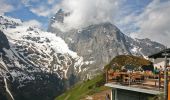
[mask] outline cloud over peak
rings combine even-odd
[[[60,8],[64,9],[65,12],[70,12],[70,15],[66,17],[65,16],[64,23],[64,27],[71,28],[80,28],[91,24],[95,24],[103,22],[113,22],[113,18],[118,10],[121,4],[120,0],[63,0],[63,1],[56,5]],[[58,24],[57,22],[56,24]]]
[[[170,16],[169,18],[170,10],[170,0],[0,0],[0,14],[5,14],[3,13],[9,12],[8,15],[12,15],[12,16],[26,20],[31,20],[35,19],[39,21],[39,22],[33,21],[29,21],[39,26],[40,24],[37,23],[41,22],[46,27],[47,27],[48,19],[52,16],[61,8],[66,12],[70,12],[70,16],[65,17],[64,22],[64,24],[60,24],[56,23],[52,26],[54,27],[58,27],[62,29],[66,29],[79,28],[87,26],[91,24],[96,24],[104,22],[110,22],[120,28],[121,31],[126,34],[134,37],[135,38],[149,38],[167,45],[170,46]],[[28,16],[24,16],[25,13]]]

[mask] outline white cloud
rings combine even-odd
[[[31,3],[38,3],[42,1],[40,0],[20,0],[21,2],[22,3],[26,6],[28,7],[31,6]]]
[[[55,3],[55,0],[48,0],[48,4],[52,4]]]
[[[135,16],[137,17],[133,19],[137,20],[136,21],[135,25],[138,26],[139,30],[133,33],[131,33],[131,36],[139,38],[149,38],[156,41],[160,42],[168,46],[170,46],[170,16],[169,18],[170,10],[170,1],[162,2],[158,0],[155,0],[149,4],[139,16]]]
[[[21,0],[22,4],[23,4],[27,7],[28,7],[31,12],[39,16],[42,16],[47,17],[51,16],[57,12],[57,9],[59,9],[57,6],[57,1],[55,0]]]
[[[4,0],[0,0],[0,5],[1,3],[0,8],[0,14],[2,15],[6,12],[8,12],[13,10],[13,6],[9,4]]]
[[[36,8],[30,8],[30,12],[31,11],[37,15],[42,16],[49,16],[51,12],[50,12],[48,7],[42,6],[40,6]]]
[[[58,7],[63,9],[64,11],[69,12],[70,12],[70,16],[65,17],[64,22],[64,27],[69,28],[77,28],[86,26],[91,24],[95,24],[103,22],[113,22],[113,18],[116,17],[116,13],[117,13],[119,8],[124,0],[64,0],[59,4],[57,5]],[[53,26],[57,26],[58,23],[54,23],[57,24]]]
[[[62,0],[57,2],[56,0],[50,0],[39,2],[37,6],[35,1],[33,5],[33,0],[21,0],[23,4],[29,8],[30,10],[30,11],[39,16],[51,17],[52,16],[61,8],[65,11],[68,12],[70,12],[70,16],[66,17],[64,21],[65,24],[63,25],[57,24],[56,26],[55,24],[52,26],[57,27],[58,27],[66,29],[83,27],[86,26],[90,24],[95,24],[103,22],[115,22],[115,21],[118,16],[119,10],[122,6],[123,2],[127,0]],[[37,1],[39,0],[34,0]]]
[[[137,3],[142,5],[146,5],[138,11],[139,10],[138,6],[136,9],[133,4],[132,6],[128,4],[128,0],[63,0],[59,2],[57,2],[54,0],[41,1],[37,0],[21,0],[24,1],[26,6],[27,4],[31,11],[39,16],[42,16],[49,17],[53,15],[61,8],[66,12],[70,12],[70,16],[66,17],[64,21],[65,24],[63,25],[56,23],[52,26],[57,27],[64,29],[77,28],[86,26],[90,24],[94,24],[108,21],[111,22],[119,27],[125,34],[129,34],[134,37],[141,38],[149,38],[156,41],[163,43],[169,46],[170,46],[170,18],[168,14],[170,14],[170,1],[168,0],[151,0],[148,6],[146,2],[146,4],[141,1]],[[34,6],[29,2],[32,1],[37,1],[38,5]],[[136,2],[138,1],[140,0],[136,0]]]
[[[28,26],[41,27],[42,25],[39,21],[35,20],[30,20],[28,21],[24,21],[23,24],[24,25]]]
[[[30,11],[39,16],[49,17],[55,14],[59,8],[57,7],[59,6],[52,6],[52,8],[50,8],[45,5],[40,5],[42,6],[34,7],[30,7]]]

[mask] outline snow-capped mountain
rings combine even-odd
[[[114,25],[108,22],[104,23],[97,24],[91,25],[90,25],[81,29],[72,29],[68,31],[64,32],[58,27],[54,27],[54,25],[52,24],[49,25],[49,27],[48,31],[51,32],[55,33],[59,36],[60,36],[65,40],[68,45],[70,49],[77,53],[79,55],[83,57],[85,62],[91,62],[90,66],[88,67],[87,71],[91,73],[95,73],[92,71],[101,70],[102,70],[105,65],[113,58],[118,55],[125,55],[129,54],[146,57],[151,54],[159,51],[165,48],[165,46],[159,43],[152,41],[148,39],[134,39],[124,34]],[[64,14],[61,14],[61,12],[59,12],[51,19],[51,23],[59,24],[65,24],[64,21]],[[63,19],[62,22],[57,20],[59,15],[63,15],[59,17]]]
[[[93,76],[102,71],[104,66],[114,57],[118,55],[129,54],[136,55],[144,57],[155,52],[159,51],[165,47],[163,45],[152,41],[148,39],[134,39],[125,35],[114,25],[110,23],[102,23],[98,24],[90,25],[81,29],[73,29],[68,31],[62,32],[59,28],[53,27],[53,24],[57,22],[58,23],[64,24],[64,17],[69,16],[69,13],[65,13],[60,9],[57,14],[53,17],[51,19],[48,30],[50,32],[45,32],[38,28],[33,26],[26,26],[21,20],[8,17],[4,16],[0,16],[0,100],[3,100],[7,98],[19,100],[50,100],[63,92],[78,81]]]
[[[35,96],[34,100],[35,99],[47,100],[51,99],[58,94],[59,94],[71,85],[73,85],[77,80],[80,73],[82,69],[81,67],[83,63],[83,58],[78,56],[76,52],[71,51],[67,45],[64,40],[52,33],[43,31],[38,28],[30,26],[25,26],[19,19],[15,19],[4,16],[0,16],[0,52],[1,56],[0,63],[0,73],[2,82],[1,87],[10,85],[12,87],[9,89],[17,100],[21,100],[26,99],[30,100],[31,96]],[[5,98],[3,93],[8,93],[6,92],[0,92],[0,99]],[[44,95],[47,89],[49,95]],[[21,93],[24,91],[26,94]],[[8,80],[7,82],[4,80]]]

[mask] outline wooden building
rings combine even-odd
[[[155,68],[160,68],[164,69],[165,61],[165,53],[170,54],[170,48],[166,49],[165,49],[157,53],[153,54],[149,56],[148,57],[150,61],[152,61]],[[170,55],[167,55],[167,64],[169,68],[170,62],[169,63],[170,60]]]

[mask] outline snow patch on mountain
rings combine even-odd
[[[22,22],[22,21],[17,19],[11,18],[4,16],[0,16],[0,24],[1,28],[0,29],[6,36],[9,42],[10,48],[10,49],[3,48],[4,53],[5,51],[5,55],[3,55],[3,57],[7,66],[5,69],[9,68],[10,75],[16,80],[18,80],[20,84],[19,88],[20,87],[24,86],[27,82],[29,82],[24,80],[29,80],[30,81],[35,79],[34,73],[42,73],[40,72],[47,73],[52,73],[57,74],[59,78],[69,78],[69,70],[76,70],[73,73],[76,75],[82,71],[81,67],[83,64],[83,58],[78,56],[76,52],[71,51],[68,46],[63,39],[59,37],[52,33],[43,31],[40,29],[36,27],[30,26],[25,26]]]
[[[52,48],[53,49],[55,52],[65,54],[67,53],[73,57],[74,58],[78,57],[77,53],[70,50],[69,49],[67,45],[64,40],[59,37],[58,37],[54,34],[47,32],[45,32],[37,28],[33,28],[29,26],[19,26],[15,28],[9,28],[5,30],[4,31],[9,39],[9,40],[13,40],[10,42],[16,41],[14,40],[27,42],[31,43],[35,43],[33,44],[40,50],[44,50],[48,53],[50,53]],[[45,45],[48,45],[46,46],[51,47],[51,49],[50,48],[46,48]]]

